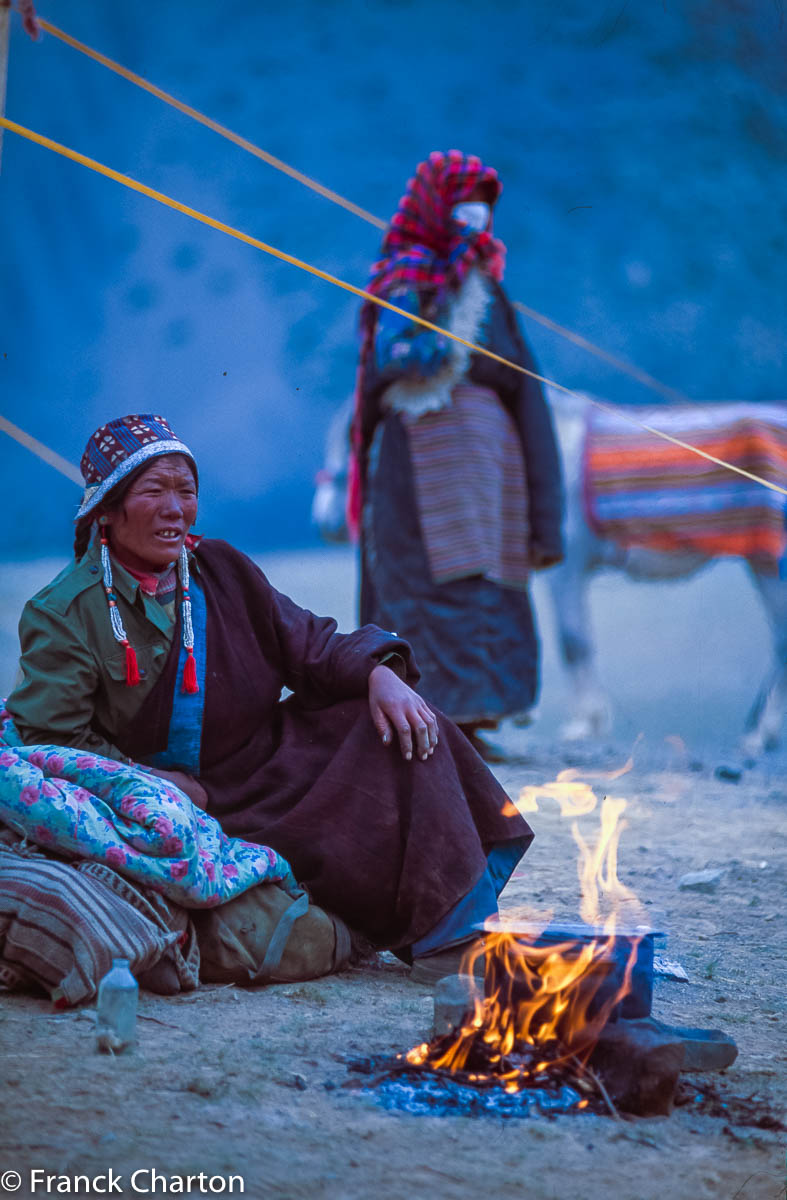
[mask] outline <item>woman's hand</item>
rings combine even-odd
[[[206,810],[208,805],[208,796],[205,790],[198,780],[191,776],[179,771],[171,771],[160,769],[148,768],[149,773],[170,783],[186,794],[193,804],[200,809]]]
[[[433,752],[438,740],[437,720],[427,704],[402,680],[387,666],[379,663],[371,672],[369,678],[369,703],[373,722],[385,745],[390,744],[395,733],[398,738],[401,751],[405,759],[410,760],[413,756],[413,735],[415,735],[415,751],[420,759],[426,760]]]

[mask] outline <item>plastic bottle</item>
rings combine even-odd
[[[118,1053],[133,1047],[135,1039],[136,1019],[139,987],[129,968],[129,959],[115,958],[111,969],[100,982],[98,992],[96,1028],[98,1049],[105,1052]]]

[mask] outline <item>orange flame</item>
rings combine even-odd
[[[581,892],[580,913],[583,920],[589,924],[602,923],[601,894],[614,905],[604,923],[606,933],[614,933],[617,916],[617,906],[624,900],[636,900],[635,894],[620,882],[617,871],[617,861],[619,838],[627,823],[619,820],[627,805],[626,799],[605,797],[601,806],[600,831],[594,847],[589,846],[581,834],[576,820],[572,825],[572,833],[580,852],[577,866]]]
[[[579,849],[577,868],[581,892],[580,913],[585,923],[602,929],[589,929],[586,936],[550,943],[540,930],[525,934],[507,926],[505,916],[488,925],[485,937],[470,948],[462,964],[461,972],[473,976],[479,959],[485,958],[485,998],[476,998],[473,1010],[446,1045],[446,1037],[432,1047],[425,1044],[409,1052],[408,1061],[454,1072],[472,1070],[471,1080],[493,1077],[510,1092],[528,1086],[553,1064],[575,1054],[586,1060],[615,1006],[629,992],[639,938],[631,937],[623,970],[615,957],[621,953],[616,937],[617,913],[621,905],[636,902],[636,895],[618,878],[618,850],[627,800],[606,795],[602,800],[596,837],[591,840],[580,831],[579,819],[594,813],[599,803],[590,784],[579,779],[579,772],[569,768],[548,784],[523,787],[513,811],[534,812],[543,798],[557,801],[562,818],[572,819],[572,833]],[[599,776],[606,781],[619,778],[633,766],[631,758],[621,769]],[[479,1039],[483,1046],[486,1074],[477,1070]],[[539,1046],[544,1048],[543,1061],[530,1061]],[[617,986],[609,986],[613,971],[619,975]]]

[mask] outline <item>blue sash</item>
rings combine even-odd
[[[199,691],[193,695],[182,691],[182,680],[187,654],[181,643],[167,748],[146,760],[148,765],[164,769],[177,767],[194,776],[199,776],[201,739],[205,697],[206,649],[206,604],[203,590],[193,574],[190,580],[190,592],[195,645],[195,664]]]
[[[472,889],[423,937],[410,946],[413,957],[425,955],[461,942],[477,935],[479,926],[489,917],[498,911],[497,900],[515,867],[524,853],[526,843],[523,838],[507,843],[498,843],[491,848],[487,860],[487,868]]]

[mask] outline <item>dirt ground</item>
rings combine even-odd
[[[91,1011],[54,1015],[48,1000],[17,995],[0,996],[1,1109],[0,1118],[0,1190],[13,1191],[13,1170],[23,1177],[15,1196],[47,1195],[45,1183],[30,1188],[30,1169],[65,1177],[116,1174],[125,1195],[178,1193],[179,1177],[196,1176],[190,1194],[230,1194],[230,1176],[241,1176],[245,1195],[254,1197],[401,1200],[412,1197],[505,1197],[646,1200],[658,1197],[772,1199],[785,1195],[785,1134],[706,1114],[692,1101],[668,1118],[620,1121],[588,1114],[522,1120],[408,1115],[384,1110],[359,1087],[342,1087],[351,1077],[342,1058],[402,1051],[430,1035],[433,1005],[431,988],[410,981],[407,969],[387,955],[370,967],[303,984],[274,986],[250,992],[234,987],[207,987],[175,999],[142,994],[136,1051],[114,1059],[95,1053]],[[528,731],[503,731],[512,757],[497,773],[513,798],[524,785],[545,783],[570,766],[602,796],[607,792],[628,800],[619,856],[619,875],[643,903],[639,919],[669,935],[663,952],[686,967],[689,983],[657,979],[653,1014],[668,1023],[720,1028],[735,1037],[741,1053],[733,1066],[711,1080],[729,1100],[757,1097],[762,1107],[784,1120],[787,1047],[784,1036],[787,959],[785,955],[785,810],[787,783],[783,756],[745,772],[737,783],[717,778],[718,753],[649,735],[635,748],[633,770],[610,783],[601,777],[624,763],[633,748],[626,726],[640,719],[629,711],[618,738],[599,748],[565,748],[548,720]],[[577,919],[579,893],[574,840],[554,801],[544,800],[530,819],[537,838],[504,894],[502,908],[551,909],[557,918]],[[724,868],[715,894],[679,890],[681,875],[707,867]],[[679,704],[692,706],[673,679],[675,732],[681,728]],[[728,669],[728,700],[742,679]],[[699,1096],[710,1077],[690,1076]],[[582,831],[593,834],[597,817],[583,818]],[[642,675],[629,686],[645,693]],[[606,662],[615,665],[612,637]]]
[[[60,1176],[117,1174],[131,1196],[131,1173],[155,1169],[173,1191],[170,1177],[205,1174],[204,1192],[210,1177],[242,1176],[246,1195],[257,1197],[392,1198],[430,1196],[466,1198],[484,1190],[497,1197],[561,1198],[739,1197],[754,1200],[784,1196],[784,1134],[701,1114],[691,1103],[667,1118],[623,1121],[591,1115],[565,1115],[552,1120],[414,1116],[384,1110],[363,1090],[341,1087],[351,1078],[341,1057],[403,1050],[429,1036],[433,1004],[431,988],[409,981],[407,969],[386,956],[375,966],[307,983],[249,990],[209,987],[178,998],[141,997],[138,1048],[114,1059],[95,1053],[90,1011],[54,1015],[47,1000],[6,994],[0,1009],[4,1107],[0,1144],[0,1170],[21,1172],[20,1196],[45,1194],[28,1188],[32,1167]],[[721,1028],[736,1038],[740,1058],[714,1081],[729,1097],[758,1097],[779,1117],[785,1110],[785,889],[784,782],[759,769],[737,784],[724,781],[670,751],[655,755],[640,751],[633,770],[608,788],[629,801],[620,852],[620,877],[642,900],[645,919],[668,932],[667,955],[683,963],[691,982],[657,981],[653,1014],[670,1023]],[[559,918],[577,917],[576,846],[555,805],[546,800],[532,819],[538,837],[505,893],[503,907],[551,907]],[[623,747],[569,752],[531,739],[529,754],[498,769],[512,796],[525,784],[546,782],[571,761],[584,779],[622,765]],[[710,895],[678,890],[681,875],[708,866],[725,869],[717,893]],[[163,1183],[144,1173],[135,1182],[163,1194]],[[691,1076],[701,1093],[704,1076]]]

